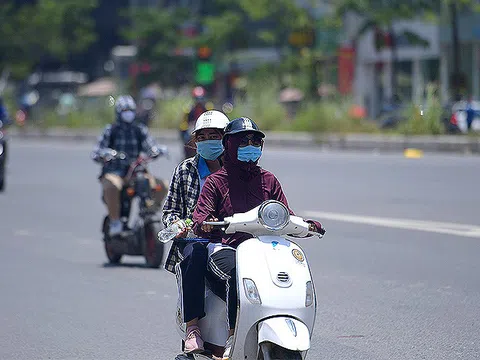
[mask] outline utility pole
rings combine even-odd
[[[460,66],[461,62],[460,53],[460,47],[458,30],[457,7],[456,0],[452,0],[449,5],[451,18],[452,36],[452,40],[453,62],[453,77],[452,81],[455,99],[459,100],[461,96],[460,89],[462,82],[462,76]]]

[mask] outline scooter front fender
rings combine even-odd
[[[307,351],[310,347],[310,334],[306,325],[302,322],[290,317],[280,316],[282,317],[273,317],[259,322],[258,327],[258,344],[265,342],[270,342],[287,349],[294,351]]]

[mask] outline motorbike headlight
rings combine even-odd
[[[244,278],[243,281],[246,296],[249,301],[253,304],[261,304],[261,299],[258,290],[254,281],[248,278]]]
[[[265,202],[259,209],[258,217],[261,224],[266,228],[270,230],[277,231],[283,229],[288,224],[289,220],[289,212],[285,205],[277,201],[271,201]]]
[[[313,285],[311,281],[308,281],[306,284],[306,295],[305,306],[308,307],[312,305],[313,304],[314,298]]]
[[[3,144],[0,144],[0,155],[2,155],[4,150]]]

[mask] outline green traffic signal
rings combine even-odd
[[[206,61],[201,61],[197,63],[196,68],[195,81],[199,84],[207,85],[210,84],[214,82],[215,74],[215,66],[212,62]]]

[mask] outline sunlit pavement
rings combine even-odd
[[[480,272],[480,191],[480,157],[426,155],[420,158],[405,158],[403,154],[385,155],[280,149],[268,147],[268,139],[261,165],[276,173],[295,212],[320,220],[329,231],[322,241],[300,241],[307,254],[315,279],[318,305],[317,318],[309,359],[399,359],[480,359],[480,282],[477,277]],[[90,160],[91,143],[50,143],[12,139],[6,191],[0,195],[0,359],[173,359],[180,349],[180,342],[174,330],[174,311],[176,296],[174,277],[165,271],[143,268],[143,258],[127,257],[123,267],[106,267],[100,232],[103,210],[97,178],[100,168]],[[179,144],[171,144],[172,160],[161,159],[152,164],[152,170],[160,177],[169,178],[180,156]]]

